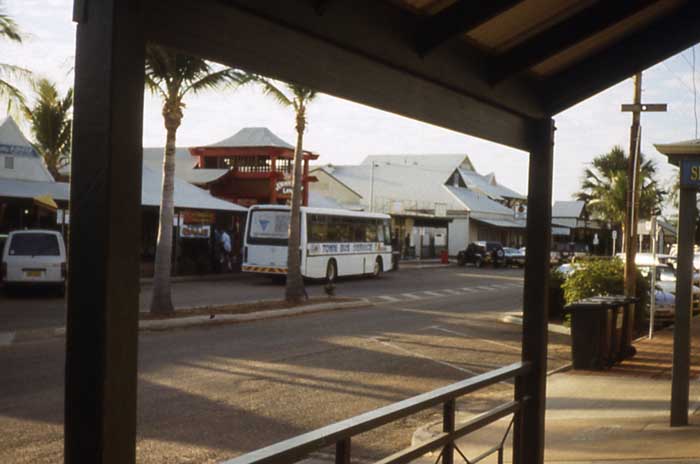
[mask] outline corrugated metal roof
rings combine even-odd
[[[175,158],[176,166],[183,168],[187,168],[191,169],[195,167],[198,161],[197,157],[191,155],[188,148],[176,147],[175,152]],[[143,147],[143,160],[152,165],[162,166],[164,151],[164,147]]]
[[[0,124],[0,153],[8,153],[3,148],[8,146],[15,147],[21,147],[28,148],[24,154],[28,156],[38,156],[34,151],[30,142],[25,137],[12,117],[7,116]],[[17,157],[23,154],[16,153]],[[21,152],[25,152],[25,150],[20,150]]]
[[[491,199],[487,196],[462,187],[456,187],[448,185],[444,185],[444,189],[450,193],[473,214],[474,213],[487,213],[508,216],[513,216],[513,211],[509,208]]]
[[[373,176],[374,180],[373,185],[375,209],[386,210],[391,210],[391,204],[395,202],[401,202],[406,209],[433,209],[436,203],[445,204],[447,209],[464,210],[464,206],[441,187],[449,175],[450,170],[444,169],[432,169],[424,166],[393,164],[380,164],[375,166]],[[324,168],[329,170],[330,174],[361,195],[363,204],[367,207],[370,197],[370,163],[351,166],[335,166]]]
[[[294,149],[294,146],[283,140],[267,128],[263,127],[250,127],[242,129],[235,134],[227,138],[213,144],[206,146],[213,147],[276,147]]]
[[[4,160],[0,159],[0,178],[7,179],[14,179],[30,181],[49,182],[55,181],[53,177],[49,172],[44,163],[43,160],[20,130],[16,123],[11,117],[6,117],[0,125],[0,158],[4,158],[9,157],[14,159],[11,161],[12,168],[6,168]]]
[[[311,190],[309,192],[309,207],[316,208],[344,209],[356,211],[363,209],[358,205],[345,205],[339,202],[335,199],[324,195],[319,192]]]
[[[526,199],[525,196],[506,187],[497,183],[493,173],[483,176],[472,170],[458,169],[459,173],[467,187],[481,192],[495,200],[510,199]]]
[[[17,198],[21,198],[30,199],[42,195],[48,195],[55,200],[64,201],[68,201],[70,197],[70,188],[68,183],[48,181],[32,181],[12,179],[0,179],[0,197]]]
[[[507,228],[524,229],[526,226],[526,222],[523,220],[519,220],[512,218],[510,219],[506,218],[498,219],[492,218],[480,217],[476,215],[471,216],[472,219],[498,227]]]
[[[372,161],[379,164],[396,165],[410,165],[441,169],[447,171],[447,176],[455,169],[462,167],[473,169],[473,166],[467,154],[373,154],[366,157],[361,164],[369,165]]]
[[[583,201],[556,201],[553,206],[552,211],[552,218],[580,218],[584,208],[585,204]]]
[[[193,185],[175,176],[175,183],[174,202],[176,208],[200,209],[226,211],[247,211],[247,208],[214,197],[208,192]],[[161,197],[162,171],[152,169],[145,162],[143,166],[142,187],[142,206],[159,206]]]
[[[19,198],[26,198],[30,199],[40,195],[49,195],[55,200],[68,201],[70,197],[70,188],[69,183],[57,182],[43,182],[8,179],[0,179],[0,197]],[[176,177],[174,198],[175,208],[199,209],[225,211],[247,211],[247,208],[213,197],[207,191],[194,186]],[[161,173],[143,164],[142,191],[141,197],[143,206],[159,206],[161,191]]]
[[[175,157],[175,176],[192,184],[199,185],[205,185],[221,177],[227,173],[229,169],[196,169],[197,158],[190,155],[188,148],[176,148]],[[162,170],[163,156],[164,148],[157,148],[152,147],[143,149],[143,161],[150,168],[156,170]]]

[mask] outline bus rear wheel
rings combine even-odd
[[[372,275],[376,278],[380,277],[383,271],[383,263],[381,257],[378,257],[374,263]]]
[[[326,278],[326,282],[330,283],[334,283],[336,281],[337,277],[337,265],[335,261],[336,260],[329,260],[328,265],[327,263]]]

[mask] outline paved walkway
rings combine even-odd
[[[670,383],[673,331],[669,329],[657,333],[653,340],[640,340],[635,345],[638,351],[636,357],[606,372],[570,371],[552,375],[548,380],[546,424],[546,463],[628,463],[632,462],[655,463],[700,463],[700,318],[695,318],[693,329],[693,340],[690,421],[689,427],[669,428]],[[509,421],[504,419],[458,442],[459,449],[470,459],[493,446],[501,439]],[[506,451],[506,462],[511,462],[511,451],[509,447]],[[467,420],[472,415],[464,413],[457,418]],[[464,462],[457,454],[454,462]]]

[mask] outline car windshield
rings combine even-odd
[[[56,235],[44,233],[24,233],[12,235],[8,254],[12,256],[60,256],[60,252],[58,240]]]

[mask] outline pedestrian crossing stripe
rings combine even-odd
[[[382,296],[378,296],[378,298],[391,302],[399,301],[399,299],[395,297],[386,295]]]
[[[450,293],[448,294],[458,295],[462,293],[456,290],[450,289],[443,289],[439,291]]]
[[[422,298],[418,295],[417,295],[410,293],[402,293],[404,294],[400,294],[400,296],[415,300],[421,299]]]
[[[258,266],[242,265],[242,271],[245,272],[263,273],[272,274],[287,274],[287,268],[273,267]]]

